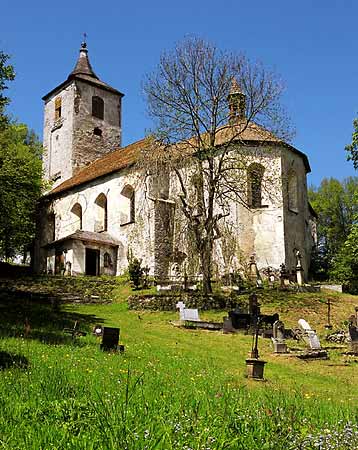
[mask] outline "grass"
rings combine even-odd
[[[169,322],[179,315],[175,312],[144,312],[128,311],[125,300],[129,291],[124,282],[116,286],[116,300],[113,304],[68,306],[54,313],[45,305],[38,305],[34,315],[29,318],[32,328],[27,338],[23,337],[22,317],[19,306],[6,303],[0,348],[0,392],[0,448],[33,450],[64,449],[127,449],[131,450],[154,449],[206,450],[231,449],[358,449],[357,358],[341,354],[345,349],[329,349],[330,360],[306,362],[291,356],[273,356],[269,340],[259,339],[260,356],[267,361],[265,372],[266,382],[256,382],[245,378],[245,360],[251,348],[251,336],[174,328]],[[270,291],[260,297],[263,313],[279,312],[286,324],[295,326],[300,317],[306,318],[313,328],[317,328],[323,344],[326,305],[321,300],[331,296],[333,323],[339,329],[358,303],[357,297],[335,294],[279,294]],[[83,329],[89,330],[94,323],[121,327],[121,342],[127,347],[124,354],[103,353],[99,349],[99,340],[90,334],[74,341],[62,335],[61,326],[70,324],[74,319],[79,320]],[[225,312],[208,311],[200,315],[205,319],[220,320]],[[27,304],[26,317],[35,306]],[[298,346],[295,342],[289,340],[289,345]],[[41,320],[32,320],[40,314]]]

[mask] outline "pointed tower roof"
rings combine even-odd
[[[229,95],[242,93],[241,87],[240,86],[236,78],[237,77],[233,77],[231,81],[231,86]]]
[[[54,94],[67,86],[74,80],[78,80],[82,81],[111,92],[123,97],[125,95],[117,90],[113,88],[104,82],[100,80],[93,70],[91,65],[89,61],[87,45],[84,41],[81,45],[80,52],[77,62],[74,68],[66,80],[48,93],[43,97],[44,102],[45,101]]]
[[[84,41],[81,45],[79,57],[77,61],[76,65],[72,72],[69,75],[68,79],[70,79],[76,76],[77,75],[87,75],[96,79],[99,79],[97,75],[95,74],[89,61],[88,54],[87,45]]]

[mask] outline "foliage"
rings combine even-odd
[[[15,77],[14,67],[10,64],[8,64],[9,56],[2,51],[0,51],[0,130],[5,126],[7,122],[7,118],[5,115],[5,108],[9,101],[8,97],[4,96],[3,92],[7,89],[7,82],[12,81]]]
[[[333,262],[332,268],[330,272],[331,278],[340,282],[352,293],[358,294],[358,223],[355,223],[352,227],[351,231],[341,249],[338,253]]]
[[[29,131],[25,124],[10,123],[0,130],[0,209],[1,213],[0,220],[0,257],[8,259],[21,252],[31,243],[35,232],[35,213],[36,201],[41,194],[42,180],[41,145],[34,133]]]
[[[355,169],[358,169],[358,119],[354,119],[353,124],[354,132],[353,130],[352,137],[352,143],[347,145],[344,149],[348,152],[347,159],[352,161]]]
[[[135,257],[132,257],[129,261],[128,267],[128,271],[130,280],[133,284],[135,289],[139,289],[140,286],[142,282],[142,278],[144,271],[142,267],[142,261]]]
[[[318,188],[311,187],[308,192],[311,205],[318,215],[317,225],[318,245],[315,253],[313,256],[313,262],[316,267],[312,266],[313,275],[320,279],[327,278],[332,262],[341,249],[351,230],[355,216],[358,212],[358,204],[355,198],[358,192],[358,177],[348,177],[341,182],[335,178],[323,179]]]
[[[152,175],[155,167],[156,178],[160,168],[163,173],[173,173],[179,186],[175,195],[187,223],[187,240],[191,241],[200,260],[200,271],[203,276],[204,292],[212,292],[211,281],[213,266],[213,253],[216,240],[221,238],[220,225],[230,214],[230,202],[235,201],[248,207],[252,206],[247,197],[246,175],[249,165],[260,160],[262,153],[251,148],[249,153],[242,145],[241,150],[236,144],[243,141],[246,132],[262,133],[263,139],[273,139],[268,129],[280,138],[287,138],[289,129],[287,118],[280,104],[283,85],[278,76],[267,70],[259,63],[253,63],[244,56],[221,51],[213,45],[198,38],[187,38],[176,46],[172,52],[163,53],[156,71],[147,76],[144,86],[149,113],[155,122],[154,139],[142,158],[146,174]],[[272,193],[272,181],[267,170],[264,178],[267,194]],[[153,197],[157,198],[163,194],[160,189]]]

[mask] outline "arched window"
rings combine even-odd
[[[111,255],[107,252],[105,253],[104,254],[104,267],[107,268],[112,267],[112,262]]]
[[[93,96],[92,99],[92,116],[96,117],[103,120],[104,118],[104,103],[103,99],[97,96]]]
[[[75,227],[76,230],[82,230],[82,206],[78,203],[77,203],[72,207],[71,212],[73,215],[73,220]]]
[[[249,166],[247,173],[248,187],[248,204],[253,208],[260,208],[262,205],[262,182],[264,171],[265,170],[263,166],[256,163],[254,163]]]
[[[294,212],[298,212],[298,180],[296,172],[292,170],[289,174],[288,179],[288,209]]]
[[[135,192],[133,187],[127,184],[121,191],[122,198],[121,205],[121,225],[126,225],[124,224],[135,222]]]
[[[97,198],[95,201],[95,210],[96,208],[95,217],[95,222],[94,231],[96,232],[107,231],[108,226],[107,205],[107,199],[105,195],[106,194],[101,193]]]

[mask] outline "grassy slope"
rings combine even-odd
[[[80,318],[82,324],[99,322],[121,328],[121,340],[126,346],[126,353],[122,356],[99,352],[99,340],[90,335],[73,342],[66,338],[50,345],[45,339],[46,333],[31,331],[29,338],[4,336],[0,343],[0,350],[27,358],[29,365],[26,370],[13,368],[0,372],[0,412],[0,448],[13,449],[83,448],[174,449],[200,449],[241,448],[254,449],[313,448],[318,438],[306,438],[306,448],[302,443],[307,435],[319,436],[320,429],[334,427],[340,434],[337,439],[341,446],[327,448],[353,448],[352,437],[344,447],[345,432],[343,424],[350,420],[357,421],[357,358],[345,356],[340,349],[330,350],[330,360],[306,362],[293,357],[273,355],[269,340],[259,339],[260,356],[268,362],[265,371],[266,383],[250,381],[245,378],[245,361],[251,346],[251,337],[242,335],[224,335],[218,332],[198,331],[175,328],[168,322],[177,318],[177,313],[127,311],[125,299],[129,292],[128,286],[122,285],[116,289],[116,302],[109,305],[66,306],[66,319]],[[340,329],[343,322],[354,310],[353,306],[358,303],[357,297],[329,293],[277,295],[272,291],[260,299],[264,313],[278,312],[287,326],[296,326],[298,318],[305,317],[323,338],[326,319],[326,307],[320,300],[330,297],[332,302],[332,323]],[[221,319],[224,313],[210,311],[200,315],[205,319]]]

